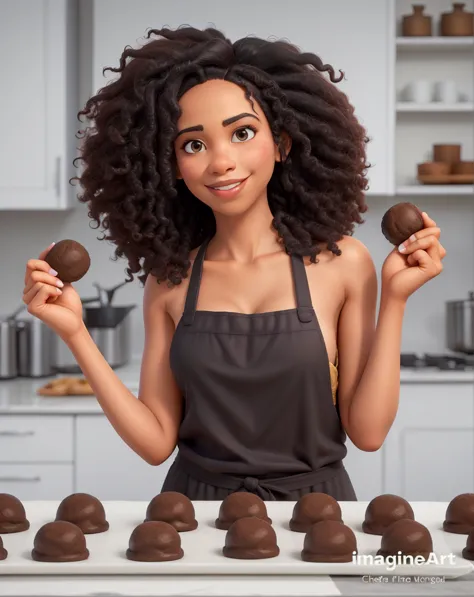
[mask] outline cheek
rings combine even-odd
[[[275,158],[275,146],[272,139],[259,143],[253,144],[246,153],[246,159],[254,171],[259,171],[266,168],[269,169],[273,169]]]

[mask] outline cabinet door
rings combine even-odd
[[[0,164],[0,209],[60,209],[69,207],[75,190],[67,181],[74,175],[73,160],[75,156],[75,147],[78,142],[75,136],[80,124],[76,119],[77,105],[76,31],[77,23],[76,3],[71,0],[3,0],[1,8],[0,39],[0,53],[4,58],[2,62],[2,92],[0,96],[0,128],[2,132],[2,148]]]
[[[383,446],[378,450],[374,452],[366,452],[359,449],[347,438],[346,444],[348,450],[347,455],[343,462],[353,485],[358,501],[369,501],[378,495],[384,493],[383,488]]]
[[[90,493],[102,500],[136,500],[149,501],[160,492],[167,473],[176,456],[177,451],[169,457],[166,462],[158,466],[150,465],[142,459],[121,439],[105,416],[100,415],[77,415],[75,467],[76,474],[75,485],[75,491]]]
[[[394,111],[392,97],[394,70],[394,45],[393,0],[360,0],[354,3],[347,0],[294,0],[288,3],[280,2],[276,11],[274,0],[260,0],[252,5],[252,10],[236,10],[236,4],[231,0],[200,0],[182,0],[178,2],[164,2],[157,4],[155,0],[141,0],[138,5],[127,0],[102,0],[94,5],[94,89],[102,88],[108,78],[114,78],[117,74],[108,72],[102,75],[104,66],[118,66],[120,55],[126,45],[136,46],[146,41],[146,30],[151,27],[158,28],[166,25],[175,28],[185,23],[198,27],[208,27],[210,19],[213,26],[222,30],[232,41],[251,34],[264,38],[285,38],[298,46],[302,50],[319,54],[323,61],[345,72],[346,79],[337,86],[347,94],[371,140],[368,146],[368,160],[373,166],[369,171],[370,187],[369,194],[387,194],[393,191],[393,149]]]
[[[439,501],[448,502],[459,493],[474,492],[474,411],[472,385],[468,383],[422,383],[401,385],[399,412],[395,421],[385,441],[384,447],[385,459],[385,488],[387,492],[400,495],[411,501]]]

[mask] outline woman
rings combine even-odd
[[[374,265],[364,244],[352,237],[354,224],[362,222],[366,186],[365,133],[345,95],[333,85],[341,79],[313,53],[302,53],[288,43],[246,38],[233,43],[217,30],[185,28],[150,31],[159,37],[138,50],[126,49],[121,58],[118,78],[90,98],[82,112],[96,124],[86,132],[81,154],[85,167],[80,179],[91,218],[106,229],[119,257],[127,257],[129,281],[143,269],[145,343],[137,401],[104,360],[83,323],[81,301],[70,283],[58,290],[58,279],[44,260],[49,248],[27,264],[23,299],[30,312],[48,324],[69,346],[110,422],[127,444],[150,464],[159,465],[178,447],[180,451],[164,482],[163,491],[176,490],[195,500],[220,500],[233,491],[252,491],[265,500],[295,500],[307,492],[322,491],[341,501],[357,499],[344,465],[346,435],[362,450],[371,451],[380,448],[395,418],[398,406],[400,337],[406,300],[416,289],[441,272],[445,251],[439,242],[440,231],[433,220],[424,213],[425,228],[389,255],[383,265],[380,313],[375,327],[377,283]]]

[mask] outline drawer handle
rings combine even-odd
[[[0,477],[0,482],[37,482],[41,481],[41,477]]]
[[[10,431],[6,430],[8,431],[0,431],[0,436],[31,436],[35,434],[35,432],[33,431]]]

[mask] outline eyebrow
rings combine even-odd
[[[229,118],[222,121],[222,125],[225,127],[245,117],[250,117],[260,121],[255,115],[248,113],[242,113],[235,116]],[[183,129],[177,133],[176,138],[180,135],[188,132],[195,131],[203,131],[204,129],[203,125],[197,125]]]

